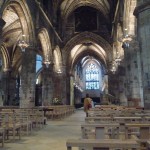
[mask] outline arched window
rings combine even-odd
[[[86,89],[99,89],[99,71],[96,65],[92,63],[90,63],[87,68],[86,71]]]
[[[41,67],[42,69],[42,57],[40,55],[36,55],[36,73]]]

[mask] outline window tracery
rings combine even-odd
[[[96,65],[92,63],[90,63],[87,68],[86,71],[86,89],[90,89],[91,90],[92,89],[97,90],[95,89],[99,89],[99,71]]]

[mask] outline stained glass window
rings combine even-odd
[[[86,89],[99,89],[99,71],[95,64],[91,63],[90,63],[87,68],[86,71]]]
[[[40,55],[36,55],[36,73],[42,66],[42,57]]]

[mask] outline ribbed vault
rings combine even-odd
[[[10,65],[14,73],[18,71],[19,67],[20,67],[22,58],[21,51],[18,46],[18,40],[23,36],[21,35],[26,35],[26,41],[33,45],[34,45],[33,39],[34,37],[34,28],[31,16],[31,14],[27,5],[25,1],[15,0],[8,0],[3,6],[1,9],[3,13],[2,12],[2,17],[3,19],[6,23],[4,27],[3,28],[2,34],[3,40],[5,47],[5,51],[7,51],[8,56],[3,56],[5,57],[4,59],[8,60],[10,59],[12,61],[6,61],[6,62],[5,66],[10,67]],[[3,51],[3,48],[2,49]]]
[[[113,58],[113,54],[111,45],[105,40],[100,36],[96,34],[89,32],[83,32],[75,36],[69,41],[67,43],[64,49],[65,52],[66,50],[67,56],[68,56],[70,52],[76,45],[88,43],[94,43],[98,45],[103,49],[104,49],[107,55],[106,61],[111,62]]]
[[[110,5],[108,1],[109,0],[91,0],[93,1],[89,0],[84,1],[86,0],[64,0],[62,4],[61,5],[61,13],[62,19],[67,19],[70,14],[76,9],[79,7],[83,6],[87,6],[92,7],[100,11],[105,17],[107,20],[109,17],[108,15],[110,11]]]

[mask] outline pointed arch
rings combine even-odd
[[[3,13],[5,9],[9,7],[10,8],[14,10],[18,17],[20,21],[22,30],[22,34],[28,35],[28,39],[27,37],[28,42],[33,43],[31,44],[35,44],[34,41],[35,36],[34,27],[31,15],[30,9],[29,9],[27,4],[26,1],[18,0],[8,0],[3,6],[2,11]],[[3,17],[3,14],[2,15]]]
[[[3,62],[4,66],[3,64],[3,70],[6,71],[10,69],[10,57],[7,49],[5,45],[3,43],[1,47],[2,57],[3,57],[2,60],[3,58]]]
[[[45,60],[48,56],[49,60],[51,59],[52,61],[52,50],[50,38],[48,33],[47,29],[43,28],[41,29],[40,30],[38,34],[38,37],[41,43],[43,54]]]
[[[61,68],[62,70],[62,57],[60,49],[58,45],[57,45],[54,50],[53,54],[54,60],[54,68],[55,72],[60,72],[61,71],[62,72]]]
[[[26,41],[31,44],[30,45],[34,46],[35,45],[34,41],[35,37],[35,34],[33,22],[31,15],[30,9],[29,9],[27,4],[26,1],[14,0],[7,0],[4,4],[1,9],[2,15],[3,20],[7,23],[5,25],[3,28],[2,32],[2,36],[4,41],[5,47],[9,48],[11,51],[8,55],[10,60],[12,60],[7,63],[11,63],[6,67],[13,67],[14,71],[14,73],[17,72],[21,64],[21,60],[22,60],[19,48],[17,45],[18,41],[22,35],[26,35]]]
[[[69,41],[66,44],[64,48],[64,50],[68,55],[70,52],[76,45],[90,43],[95,43],[103,48],[107,54],[107,60],[105,61],[109,61],[111,62],[113,58],[112,55],[113,57],[113,53],[111,45],[103,38],[100,36],[91,32],[83,32],[75,36]]]

